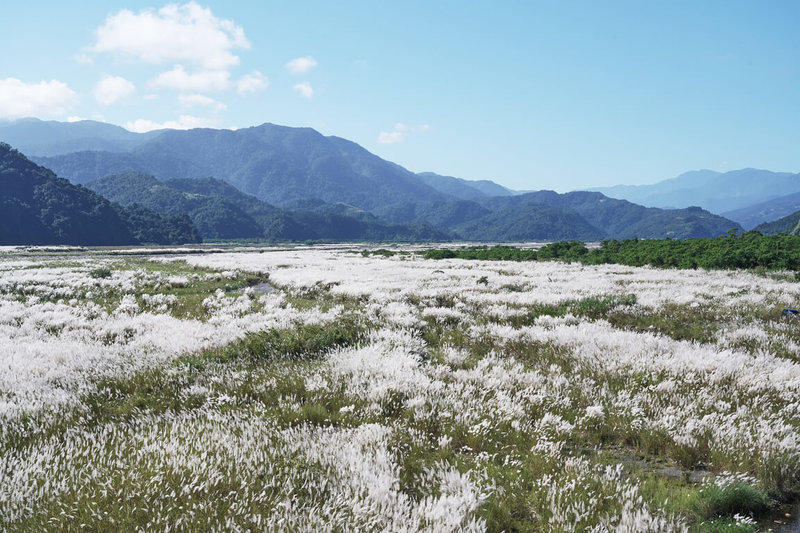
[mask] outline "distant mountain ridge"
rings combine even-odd
[[[721,214],[726,217],[741,223],[746,230],[752,229],[761,224],[777,220],[800,210],[800,192],[793,193],[770,200],[723,213]]]
[[[589,189],[615,198],[624,199],[647,206],[667,208],[680,208],[696,205],[715,213],[730,215],[754,205],[770,201],[791,194],[800,192],[800,174],[747,168],[723,173],[707,170],[694,171],[651,185],[602,187]],[[744,223],[746,219],[736,221]]]
[[[493,196],[507,196],[515,194],[513,191],[488,180],[467,180],[450,176],[445,176],[429,172],[417,173],[417,177],[426,184],[442,192],[450,195],[462,200],[471,200]]]
[[[495,208],[519,205],[545,205],[570,209],[574,210],[592,226],[601,230],[607,238],[668,238],[679,239],[705,237],[720,235],[740,226],[735,222],[714,214],[695,206],[683,209],[671,210],[641,206],[628,201],[610,198],[598,192],[577,191],[561,194],[550,191],[540,191],[511,197],[490,199],[483,202],[484,205],[494,204]]]
[[[422,182],[411,172],[372,154],[356,144],[336,137],[325,137],[311,128],[294,128],[265,124],[260,126],[233,131],[204,129],[186,130],[167,130],[127,152],[89,151],[33,159],[76,183],[83,183],[109,175],[133,171],[145,172],[161,179],[215,176],[262,200],[277,205],[311,196],[330,202],[340,201],[366,209],[393,202],[443,200],[448,196]]]
[[[203,129],[186,131],[160,130],[138,135],[113,125],[90,121],[70,123],[26,119],[10,123],[0,123],[0,139],[8,139],[36,160],[76,183],[83,183],[109,175],[133,171],[145,172],[161,179],[207,175],[222,177],[242,190],[263,200],[280,205],[312,195],[328,202],[342,201],[370,209],[376,201],[443,200],[442,194],[459,198],[514,194],[510,190],[488,180],[468,180],[429,173],[414,174],[399,166],[374,156],[355,143],[336,137],[325,137],[310,128],[291,128],[268,124],[236,131]],[[232,165],[219,164],[235,156],[238,161]],[[267,169],[260,182],[257,174]],[[273,168],[283,175],[270,175]],[[223,151],[228,157],[218,157]]]
[[[674,205],[664,205],[663,195],[694,189],[703,186],[722,173],[704,169],[686,172],[676,177],[660,181],[656,184],[642,185],[620,185],[604,187],[587,188],[588,191],[600,192],[612,198],[624,199],[647,206],[662,207],[674,207]]]
[[[0,121],[0,139],[30,157],[53,156],[82,151],[101,151],[120,152],[129,150],[159,135],[162,131],[155,131],[144,133],[133,133],[121,127],[106,123],[88,120],[73,122],[43,121],[34,118],[29,118],[8,122]]]
[[[742,227],[735,222],[697,207],[674,210],[646,207],[623,200],[609,198],[598,192],[578,191],[562,194],[551,191],[539,191],[514,196],[486,197],[475,201],[465,200],[441,203],[415,204],[395,206],[379,211],[378,215],[395,222],[422,221],[450,230],[462,239],[471,240],[501,241],[530,239],[557,240],[565,239],[592,240],[634,238],[670,238],[677,239],[711,237],[726,234],[728,230]]]

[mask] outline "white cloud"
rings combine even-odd
[[[218,70],[227,69],[239,64],[239,58],[232,51],[236,49],[247,49],[251,46],[244,34],[243,29],[232,21],[216,17],[209,8],[205,8],[192,1],[182,5],[169,4],[157,11],[150,9],[137,13],[124,9],[107,17],[103,25],[96,30],[97,40],[90,50],[96,53],[116,53],[149,63],[160,64],[171,62],[186,62],[197,65],[206,70]]]
[[[36,83],[27,83],[15,78],[0,79],[0,118],[6,119],[63,114],[73,106],[77,100],[77,95],[64,83],[57,80],[52,80],[48,82],[43,81]]]
[[[159,98],[159,94],[149,93],[147,94],[146,94],[142,97],[143,99],[149,101],[156,100]]]
[[[204,95],[198,94],[180,94],[178,97],[180,104],[185,107],[204,106],[210,106],[218,102],[211,98]]]
[[[104,75],[98,83],[94,86],[93,94],[96,100],[103,106],[107,106],[130,97],[136,92],[135,86],[129,81],[124,78],[117,76]]]
[[[230,79],[230,73],[225,70],[202,70],[191,74],[186,72],[183,66],[177,65],[171,70],[162,73],[149,83],[150,87],[170,89],[183,92],[217,92],[226,90],[232,87],[232,83]]]
[[[238,79],[236,82],[237,91],[241,94],[245,94],[252,93],[267,89],[269,86],[269,82],[268,78],[255,69],[254,71]]]
[[[125,124],[125,128],[133,132],[141,133],[154,130],[163,129],[178,129],[182,130],[207,127],[214,127],[218,125],[217,119],[198,117],[187,115],[181,115],[177,121],[168,121],[161,123],[145,119],[139,119]]]
[[[86,120],[85,118],[78,116],[69,116],[68,118],[67,116],[66,122],[71,123],[78,122]]]
[[[406,140],[410,134],[420,132],[426,132],[430,130],[430,126],[428,124],[424,124],[417,126],[410,126],[403,123],[397,123],[393,126],[393,130],[389,132],[384,131],[380,132],[377,140],[378,144],[388,145],[402,142]]]
[[[308,98],[312,98],[314,93],[313,89],[309,82],[303,82],[293,86],[293,91],[303,97]]]
[[[180,94],[178,98],[180,105],[187,108],[194,107],[208,107],[213,108],[214,111],[222,111],[226,109],[227,105],[207,96],[199,94]]]
[[[301,75],[306,74],[309,70],[317,65],[317,61],[311,56],[307,56],[294,59],[285,65],[285,68],[293,75]]]
[[[253,93],[268,88],[269,84],[268,78],[256,70],[234,81],[230,80],[230,72],[223,70],[202,70],[188,74],[182,65],[176,65],[173,69],[162,73],[148,83],[149,87],[156,89],[169,89],[181,92],[221,92],[235,88],[241,94]]]
[[[402,131],[393,131],[391,132],[380,132],[378,139],[378,144],[382,144],[386,145],[399,143],[405,141],[407,137],[406,133]]]

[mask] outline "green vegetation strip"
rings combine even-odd
[[[754,230],[743,234],[708,239],[666,240],[605,240],[598,248],[590,249],[581,241],[562,241],[549,244],[537,250],[516,248],[507,246],[475,247],[456,249],[431,249],[420,253],[427,259],[449,259],[527,261],[556,259],[591,264],[620,264],[632,266],[643,266],[668,267],[686,269],[701,268],[712,269],[761,268],[781,270],[800,270],[800,236],[788,235],[778,235],[764,236]]]

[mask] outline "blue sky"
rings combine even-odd
[[[44,119],[97,119],[137,130],[159,127],[246,127],[268,122],[292,126],[307,126],[355,141],[382,157],[416,171],[431,171],[471,179],[491,179],[511,188],[569,190],[603,185],[650,183],[701,167],[722,171],[748,167],[800,173],[800,3],[792,1],[592,2],[353,1],[227,2],[166,3],[113,1],[6,2],[0,26],[0,120],[32,115]]]

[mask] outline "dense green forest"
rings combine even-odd
[[[669,267],[686,269],[697,268],[715,269],[762,268],[800,271],[800,236],[782,234],[768,236],[752,231],[736,235],[732,230],[728,236],[706,239],[666,240],[642,240],[636,239],[603,241],[599,247],[590,249],[581,241],[562,241],[549,244],[537,250],[516,248],[507,246],[479,247],[456,249],[433,249],[423,252],[425,257],[431,259],[461,258],[465,259],[527,261],[556,259],[580,262],[586,264],[601,264],[608,263],[641,266]]]
[[[198,229],[190,218],[186,214],[170,215],[163,215],[136,204],[124,207],[114,204],[133,237],[139,244],[155,244],[162,245],[196,243],[203,242]]]
[[[198,241],[197,228],[184,217],[168,217],[138,206],[122,207],[83,187],[74,185],[65,179],[58,178],[53,172],[34,163],[8,145],[0,142],[0,244],[34,244],[126,245],[139,244],[177,244]]]

